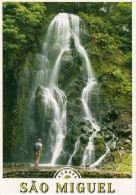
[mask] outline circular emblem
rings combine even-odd
[[[81,178],[80,174],[74,169],[69,167],[65,167],[60,169],[55,173],[54,178],[66,179],[73,178]]]

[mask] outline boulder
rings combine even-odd
[[[72,161],[74,166],[79,166],[81,164],[84,151],[85,148],[84,147],[80,145],[80,147],[76,154],[73,156]]]
[[[113,127],[110,123],[107,127],[108,130],[113,130]]]
[[[35,107],[34,111],[35,121],[39,136],[42,136],[43,133],[48,133],[48,129],[50,129],[54,115],[54,110],[52,109],[54,109],[48,102],[48,104],[46,103],[45,105],[45,93],[47,93],[49,92],[45,90],[47,89],[41,86],[38,86],[35,93]]]
[[[131,140],[127,139],[123,142],[127,144],[131,143]]]
[[[107,131],[107,126],[104,126],[102,127],[101,128],[102,131]]]
[[[118,137],[119,136],[128,137],[130,134],[131,136],[132,130],[133,129],[122,129],[118,131],[117,132]]]
[[[106,132],[104,135],[105,142],[106,141],[108,141],[112,139],[113,135],[111,132]]]
[[[59,158],[56,163],[58,164],[62,164],[67,165],[67,163],[70,157],[70,155],[69,155],[63,151],[62,151]]]
[[[96,136],[94,139],[94,144],[95,154],[95,158],[96,160],[101,157],[104,153],[106,149],[105,145],[105,141],[103,137],[101,136]]]
[[[42,103],[44,92],[44,88],[40,86],[38,86],[35,93],[35,117],[36,121],[40,119],[39,118],[41,111],[42,107]]]
[[[89,137],[85,135],[83,136],[81,136],[80,141],[82,144],[87,144],[89,140]]]
[[[119,111],[117,110],[111,110],[108,114],[110,119],[112,120],[116,120],[117,119],[119,115]]]
[[[83,125],[82,127],[81,125],[81,130],[85,131],[86,132],[91,131],[91,130],[87,125]]]
[[[86,119],[82,118],[79,123],[82,127],[82,124],[84,126],[85,125],[89,127],[91,130],[92,128],[92,126],[89,120],[84,120]]]
[[[110,116],[105,115],[103,116],[102,117],[102,121],[106,122],[106,123],[111,121],[112,120],[108,117]]]
[[[132,124],[128,124],[128,128],[131,129],[132,129]]]
[[[122,158],[118,151],[114,151],[116,152],[112,152],[112,155],[114,159],[115,164],[116,163],[118,163],[122,161]]]
[[[17,165],[14,163],[10,163],[9,167],[10,166],[11,167],[15,167]]]

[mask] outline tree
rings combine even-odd
[[[43,32],[46,22],[46,8],[43,3],[11,2],[4,2],[3,5],[3,86],[4,90],[3,95],[4,117],[4,159],[7,158],[8,160],[11,158],[11,154],[12,146],[16,145],[14,137],[18,143],[19,139],[21,122],[21,118],[23,110],[22,111],[24,97],[19,101],[17,103],[17,89],[18,81],[23,70],[26,65],[26,57],[28,57],[31,52],[35,52],[39,49],[39,45],[42,37],[43,39]],[[25,90],[23,90],[25,95]]]

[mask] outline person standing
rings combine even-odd
[[[42,142],[41,144],[42,140],[40,139],[39,138],[36,144],[35,142],[34,148],[34,152],[35,160],[34,169],[39,169],[38,165],[40,160],[40,157],[42,157]]]

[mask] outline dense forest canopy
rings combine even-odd
[[[83,40],[93,67],[96,76],[101,87],[100,88],[101,99],[102,103],[100,112],[103,124],[112,126],[114,132],[124,128],[129,124],[131,124],[131,90],[132,78],[131,74],[132,58],[132,7],[131,3],[123,2],[95,2],[77,2],[73,3],[59,2],[55,3],[37,2],[4,2],[3,5],[3,88],[4,126],[3,132],[4,148],[4,161],[14,161],[13,156],[13,152],[20,142],[21,138],[21,129],[24,110],[24,105],[29,88],[29,84],[32,71],[35,67],[34,57],[36,53],[40,52],[47,28],[50,22],[56,14],[63,12],[79,15],[85,26],[85,39]],[[26,66],[29,70],[29,76],[24,79],[21,87],[18,83]],[[128,143],[126,147],[131,151],[131,145]],[[18,88],[21,88],[21,95],[18,95]],[[66,138],[70,140],[70,135]]]

